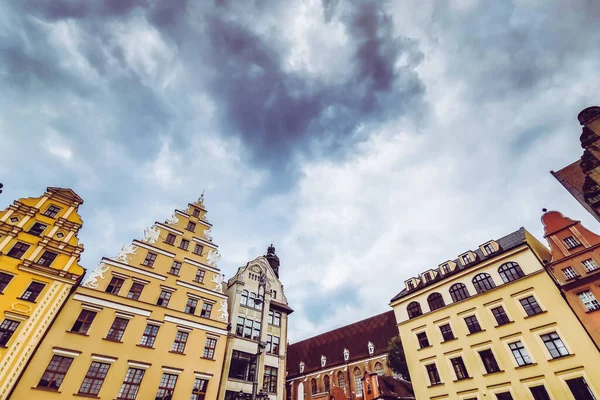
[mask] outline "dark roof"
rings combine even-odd
[[[389,376],[378,376],[377,378],[381,394],[380,399],[414,399],[414,393],[411,382]]]
[[[289,345],[287,352],[287,359],[288,379],[296,376],[306,374],[321,369],[321,356],[324,355],[327,359],[325,370],[344,363],[343,355],[344,349],[348,349],[350,353],[349,362],[371,357],[368,352],[368,342],[372,342],[375,348],[373,356],[387,353],[389,341],[398,334],[395,316],[393,311],[389,311],[351,324]],[[304,362],[305,366],[304,373],[300,374],[299,369],[300,362]]]
[[[522,245],[526,239],[525,229],[522,227],[516,231],[499,239],[496,240],[499,246],[499,250],[491,255],[485,255],[478,247],[476,250],[472,250],[476,257],[474,261],[464,267],[459,260],[455,258],[456,267],[452,272],[441,275],[439,266],[433,270],[437,272],[437,273],[435,278],[428,282],[420,282],[413,290],[408,290],[405,288],[399,293],[391,299],[391,303],[399,299],[433,284],[465,269],[475,266],[484,261],[495,257],[504,252]]]

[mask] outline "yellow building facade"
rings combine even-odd
[[[43,196],[35,198],[24,198],[14,202],[9,208],[0,213],[0,313],[0,399],[7,399],[19,376],[73,288],[79,282],[85,271],[79,264],[80,255],[84,247],[79,244],[77,235],[83,223],[78,213],[78,208],[83,202],[79,196],[69,189],[49,187]]]
[[[12,395],[13,399],[99,398],[104,399],[216,399],[225,350],[228,319],[227,298],[223,292],[223,279],[217,264],[219,255],[210,235],[211,224],[206,220],[202,197],[184,210],[178,210],[164,223],[156,223],[145,230],[143,239],[125,245],[115,258],[103,258],[99,266],[71,296],[27,368]]]
[[[525,230],[521,229],[498,240],[493,240],[406,281],[405,288],[390,301],[396,316],[415,393],[417,399],[502,400],[519,399],[548,400],[589,400],[600,399],[600,354],[582,326],[543,267],[544,260],[550,260],[550,254],[545,247]]]

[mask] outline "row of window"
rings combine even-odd
[[[229,373],[228,377],[232,379],[236,379],[250,382],[254,382],[256,371],[256,355],[236,350],[233,350]],[[277,379],[278,369],[270,366],[265,366],[263,378],[263,390],[272,393],[277,393]]]
[[[355,384],[357,392],[357,396],[362,395],[362,381],[363,375],[360,368],[356,367],[353,372],[355,381]],[[345,390],[346,388],[346,374],[342,371],[338,371],[337,376],[338,386]],[[323,378],[323,392],[329,392],[331,387],[331,379],[328,374],[325,374]],[[311,378],[311,394],[314,395],[318,393],[318,382],[316,378]],[[374,367],[377,375],[382,376],[384,375],[384,370],[383,365],[379,362],[377,362]]]
[[[508,262],[499,267],[498,272],[504,283],[508,283],[525,276],[520,266],[514,262]],[[487,273],[479,273],[472,280],[473,285],[477,293],[483,293],[491,289],[496,287],[491,275]],[[458,302],[471,296],[465,284],[461,283],[456,283],[449,287],[449,292],[453,302]],[[430,312],[446,306],[442,294],[435,292],[428,296],[427,300]],[[417,317],[423,314],[420,302],[414,301],[408,304],[407,309],[409,319]]]
[[[73,358],[59,355],[54,355],[48,365],[36,388],[40,388],[58,391],[73,361]],[[112,364],[97,361],[93,361],[90,366],[79,389],[77,394],[81,395],[94,396],[98,395]],[[139,368],[131,368],[130,366],[125,376],[117,397],[119,399],[136,400],[146,370]],[[172,398],[178,378],[176,374],[163,373],[159,385],[155,398],[158,399],[168,399]],[[208,380],[199,378],[195,378],[191,393],[191,400],[204,400],[208,384]]]
[[[25,243],[21,242],[17,242],[6,254],[8,256],[17,259],[21,259],[29,248],[30,244]],[[46,267],[50,267],[52,263],[58,255],[57,253],[50,251],[45,251],[38,259],[35,263],[42,266]]]
[[[85,309],[81,311],[70,332],[86,335],[88,332],[97,314],[96,312]],[[129,319],[120,317],[116,317],[105,338],[107,340],[120,342],[128,325]],[[153,347],[159,330],[160,326],[152,324],[147,324],[139,344],[140,346],[149,347]],[[178,331],[175,338],[170,352],[180,353],[184,353],[185,348],[189,334],[184,331]],[[207,338],[202,358],[213,359],[217,341],[213,338]],[[0,331],[3,329],[0,326]],[[3,333],[0,333],[1,338]]]
[[[518,300],[527,316],[531,316],[542,313],[543,311],[533,294]],[[498,326],[504,325],[511,322],[502,305],[491,308],[490,310],[495,319]],[[470,334],[476,333],[482,331],[482,328],[475,314],[463,318],[463,319]],[[455,339],[451,324],[447,323],[439,326],[440,331],[443,341],[447,341]],[[430,347],[430,343],[426,331],[422,331],[416,335],[420,348]]]
[[[599,268],[598,264],[591,258],[582,261],[581,263],[585,271],[589,273],[594,271]],[[567,280],[575,279],[581,276],[569,265],[561,270]]]
[[[142,265],[152,266],[156,258],[156,254],[149,252],[146,258]],[[183,250],[189,250],[190,241],[182,238],[180,242],[178,247]],[[203,246],[197,243],[196,242],[194,248],[191,252],[197,255],[202,256],[203,250]],[[176,235],[172,234],[173,233],[168,233],[166,240],[165,238],[165,243],[172,245],[175,245]],[[148,265],[147,262],[150,264]]]
[[[264,295],[258,295],[254,292],[250,292],[247,290],[243,290],[240,299],[240,304],[243,306],[260,310],[262,310],[264,302]],[[254,301],[258,299],[258,302]]]
[[[31,302],[35,302],[45,286],[45,284],[38,282],[32,281],[27,288],[22,294],[19,299]],[[13,275],[2,272],[0,272],[0,293],[2,293],[14,277]]]

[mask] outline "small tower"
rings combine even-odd
[[[279,271],[280,261],[278,257],[275,252],[275,248],[272,243],[268,248],[266,256],[265,256],[273,270],[278,279],[279,277]]]

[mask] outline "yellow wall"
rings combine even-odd
[[[579,322],[569,308],[551,279],[544,271],[540,263],[528,247],[522,246],[483,264],[475,266],[436,284],[392,303],[397,319],[415,392],[417,399],[465,399],[469,398],[492,399],[497,391],[512,391],[514,399],[533,399],[527,386],[543,383],[554,399],[573,399],[563,380],[582,375],[598,396],[600,392],[600,381],[597,367],[600,363],[600,355]],[[430,312],[425,298],[435,291],[443,294],[445,300],[450,286],[456,282],[469,282],[477,274],[484,271],[492,275],[498,287],[477,295],[472,286],[468,286],[471,297],[453,304],[449,296],[445,307]],[[539,336],[552,331],[557,332],[569,350],[570,356],[552,360]],[[507,261],[517,262],[527,276],[503,285],[497,273],[498,266]],[[534,362],[532,366],[518,367],[508,347],[508,343],[519,339],[525,344]],[[487,375],[478,352],[488,348],[492,350],[502,371]],[[532,294],[544,311],[540,314],[527,317],[518,299]],[[449,359],[461,355],[471,379],[456,380]],[[443,385],[430,386],[424,365],[436,362]],[[512,322],[498,327],[490,309],[502,304]],[[420,301],[424,315],[408,320],[406,306],[415,299]],[[475,314],[483,331],[470,335],[463,318]],[[456,340],[442,342],[439,326],[450,322]],[[431,346],[419,349],[416,333],[426,331]]]
[[[77,213],[78,206],[83,202],[76,194],[68,189],[48,188],[43,197],[20,199],[0,214],[0,272],[10,275],[12,279],[0,295],[0,321],[19,321],[18,327],[4,348],[0,345],[0,399],[6,399],[28,360],[64,302],[73,286],[83,274],[84,270],[78,263],[83,247],[78,243],[77,234],[83,222]],[[32,282],[37,282],[45,285],[35,301],[26,300],[21,297]],[[17,242],[26,243],[29,247],[23,256],[18,259],[7,255]],[[58,254],[50,266],[42,266],[36,263],[46,250]],[[47,225],[39,237],[28,232],[37,221]],[[51,205],[59,207],[60,211],[53,217],[42,215]]]
[[[158,238],[150,234],[140,241],[133,241],[132,252],[120,252],[117,257],[103,259],[97,271],[89,276],[70,298],[19,383],[12,398],[34,398],[39,399],[72,398],[78,391],[89,367],[94,358],[104,360],[111,365],[98,396],[104,399],[116,399],[129,366],[146,364],[144,377],[137,395],[138,399],[155,399],[163,371],[178,375],[173,399],[190,399],[195,378],[209,379],[206,399],[216,398],[225,348],[225,340],[228,315],[220,309],[226,308],[226,297],[219,288],[221,274],[208,254],[217,249],[207,235],[211,225],[192,215],[194,208],[202,210],[200,218],[205,218],[202,203],[194,203],[185,211],[176,212],[177,221],[170,219],[165,224],[155,223]],[[70,354],[74,360],[57,392],[35,388],[54,354]],[[83,307],[96,310],[97,314],[86,335],[70,332]],[[130,319],[120,342],[108,341],[106,337],[115,317],[120,315]],[[139,345],[147,323],[159,327],[154,345],[150,348]],[[171,352],[177,331],[188,331],[189,335],[183,355]],[[202,358],[207,337],[217,338],[214,359]],[[126,297],[134,281],[146,283],[139,299],[135,300]],[[167,307],[156,306],[160,291],[166,288],[174,291]],[[105,292],[112,277],[121,277],[124,282],[119,292],[114,294]],[[188,297],[199,298],[194,315],[184,312]],[[199,317],[203,303],[214,303],[210,318]],[[149,251],[158,255],[152,267],[142,265]],[[182,263],[179,275],[168,273],[174,260]],[[204,249],[201,256],[193,253],[194,243],[203,243]],[[206,273],[202,283],[194,281],[198,267]],[[168,232],[176,236],[174,246],[165,242]],[[188,250],[179,248],[182,238],[191,241]],[[185,229],[189,220],[197,224],[194,233]]]

